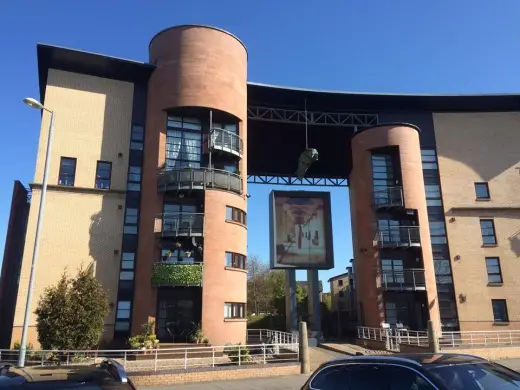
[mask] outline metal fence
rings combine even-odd
[[[128,372],[145,371],[174,370],[187,370],[197,368],[207,368],[229,366],[262,365],[287,362],[299,362],[298,344],[266,344],[188,347],[180,348],[165,348],[142,350],[101,350],[67,351],[35,350],[27,351],[26,360],[27,365],[49,366],[54,365],[87,365],[97,363],[107,358],[114,359],[123,365]],[[0,365],[5,363],[14,364],[18,362],[19,351],[0,349]]]
[[[472,331],[444,332],[438,337],[439,341],[439,345],[441,349],[460,348],[485,347],[520,346],[520,330],[504,330],[502,331]],[[428,331],[417,331],[402,329],[394,329],[363,327],[358,327],[358,338],[361,339],[387,342],[391,341],[391,343],[425,346],[429,345]]]
[[[221,150],[230,152],[237,155],[242,156],[243,146],[243,141],[237,134],[227,130],[219,128],[213,128],[210,133],[210,134],[205,137],[206,146],[208,150]]]
[[[401,270],[382,270],[382,282],[384,290],[397,291],[412,290],[410,291],[423,290],[426,288],[425,277],[425,273],[424,269],[405,269]]]
[[[378,230],[378,239],[381,247],[414,246],[420,246],[420,235],[418,226],[397,226],[395,227],[386,228]]]
[[[359,339],[381,341],[386,343],[387,349],[394,350],[398,350],[398,345],[403,344],[421,346],[429,346],[428,331],[416,331],[399,328],[393,329],[385,328],[360,327],[357,328]]]
[[[494,347],[516,345],[520,346],[520,330],[514,331],[473,331],[451,332],[443,332],[441,337],[439,339],[439,344],[441,348],[456,348],[479,347]]]
[[[292,333],[274,330],[264,329],[247,329],[247,343],[250,344],[262,344],[260,343],[289,345],[295,353],[298,349],[299,337],[297,333]]]

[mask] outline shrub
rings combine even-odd
[[[75,278],[70,278],[64,273],[57,285],[48,287],[42,295],[36,309],[38,340],[42,348],[48,350],[54,349],[59,350],[91,349],[97,345],[104,329],[104,320],[108,312],[108,301],[107,296],[100,282],[94,277],[90,271],[80,268]]]
[[[142,329],[143,329],[142,333],[133,336],[128,339],[128,343],[132,349],[151,349],[156,348],[159,342],[155,334],[155,321],[150,321],[142,325]]]
[[[227,344],[224,350],[224,354],[226,354],[232,362],[248,362],[252,360],[249,350],[246,345],[238,344]]]

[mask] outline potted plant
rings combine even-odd
[[[185,251],[185,256],[188,258],[190,258],[192,254],[191,251]]]
[[[177,248],[181,248],[182,246],[183,245],[179,242],[175,242],[177,243],[175,244]]]

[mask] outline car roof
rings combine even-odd
[[[462,354],[438,353],[405,353],[401,354],[397,353],[392,355],[374,355],[352,356],[342,356],[331,360],[324,364],[351,363],[397,363],[407,365],[423,366],[442,365],[449,365],[487,362],[487,360],[477,356]]]
[[[21,368],[13,366],[0,366],[0,388],[6,386],[8,387],[14,384],[53,382],[59,382],[70,383],[74,382],[79,383],[84,382],[96,384],[104,383],[105,384],[118,382],[118,380],[107,371],[107,366],[103,364],[96,364],[92,365],[51,366],[29,366]]]

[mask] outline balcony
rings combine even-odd
[[[160,263],[154,263],[153,266],[151,281],[152,286],[158,287],[167,286],[171,287],[180,286],[202,286],[202,273],[203,267],[202,263],[170,263],[162,262]]]
[[[158,191],[162,192],[173,191],[187,191],[194,190],[217,189],[225,190],[239,194],[243,193],[243,181],[240,175],[221,170],[206,168],[176,168],[161,170],[158,174],[157,183]]]
[[[385,291],[424,291],[426,288],[424,269],[408,269],[404,270],[394,270],[382,271],[382,286]]]
[[[381,189],[374,190],[374,205],[376,209],[385,209],[387,210],[395,208],[400,208],[404,207],[403,192],[402,187],[398,186],[393,187],[389,187]]]
[[[156,218],[155,223],[155,233],[161,233],[163,237],[203,237],[204,217],[204,213],[166,213]]]
[[[390,248],[413,247],[420,247],[420,235],[418,226],[397,226],[384,229],[378,230],[378,241],[381,248],[385,248],[390,247]]]
[[[218,128],[213,128],[209,134],[205,136],[204,141],[204,149],[205,153],[208,153],[210,151],[221,151],[237,156],[241,158],[243,153],[243,140],[235,133],[224,129]]]

